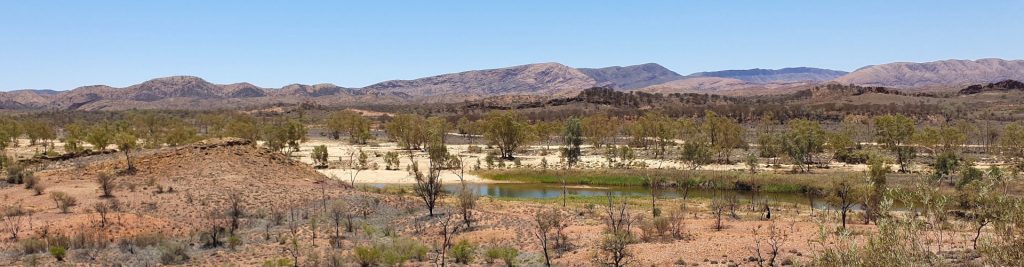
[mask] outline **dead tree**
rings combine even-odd
[[[458,202],[464,224],[466,229],[470,229],[472,227],[471,224],[473,220],[473,210],[475,207],[478,196],[470,190],[463,188],[462,192],[459,195]]]
[[[725,226],[723,220],[727,211],[728,207],[730,206],[726,199],[724,195],[720,193],[716,190],[708,207],[712,214],[714,218],[714,229],[717,231],[723,230]]]
[[[346,211],[340,202],[336,202],[331,207],[330,214],[332,222],[334,226],[334,234],[330,239],[330,243],[335,249],[340,249],[342,244],[341,227],[344,222],[347,213]]]
[[[439,229],[441,238],[440,243],[436,246],[435,250],[439,257],[441,267],[446,266],[446,256],[448,249],[452,246],[452,241],[455,235],[460,229],[461,223],[454,222],[450,210],[446,208],[443,218],[440,219]]]
[[[537,213],[535,217],[536,227],[535,235],[538,239],[543,253],[545,266],[551,266],[550,260],[549,249],[550,238],[549,236],[552,229],[556,227],[559,222],[555,218],[558,211],[554,210],[542,211]]]
[[[236,231],[240,226],[240,220],[244,215],[243,206],[243,201],[239,193],[235,192],[230,194],[228,198],[229,207],[227,215],[229,216],[230,220],[229,234],[234,235]]]
[[[103,228],[107,226],[107,216],[110,211],[110,206],[108,203],[104,202],[100,201],[102,202],[97,202],[94,206],[94,211],[99,215],[100,219],[100,227]]]
[[[755,244],[752,249],[757,259],[758,266],[763,266],[767,263],[768,266],[776,266],[775,261],[783,250],[783,246],[785,245],[793,231],[794,224],[790,224],[788,230],[777,226],[776,221],[772,221],[769,226],[767,236],[762,236],[761,227],[760,225],[752,230]],[[765,257],[767,253],[767,260]]]
[[[224,244],[221,240],[224,234],[227,230],[225,226],[224,213],[217,210],[209,210],[204,217],[203,225],[199,227],[206,228],[202,232],[200,237],[203,242],[203,248],[214,248],[219,247]]]
[[[420,172],[417,163],[413,162],[411,171],[413,172],[416,183],[414,186],[414,192],[424,203],[428,211],[428,215],[432,217],[434,216],[434,210],[438,199],[440,199],[442,192],[442,182],[440,178],[440,166],[436,165],[440,163],[430,159],[427,175]]]
[[[614,204],[610,192],[608,195],[607,217],[605,222],[606,226],[606,231],[599,245],[599,249],[605,260],[604,264],[612,266],[625,266],[627,258],[632,256],[627,246],[635,242],[635,238],[630,230],[634,219],[628,211],[625,199],[623,199],[617,210]]]
[[[3,212],[4,230],[10,234],[10,240],[17,240],[20,232],[22,228],[24,219],[28,213],[26,210],[19,205],[15,205],[13,206],[9,206],[4,208]]]

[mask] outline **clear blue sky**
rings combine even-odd
[[[575,67],[599,67],[657,62],[682,74],[711,70],[808,66],[850,71],[866,65],[902,61],[987,58],[1024,59],[1024,21],[1019,15],[1024,9],[1024,1],[528,1],[371,1],[346,3],[289,1],[45,1],[28,0],[0,2],[0,90],[35,88],[66,90],[82,85],[103,84],[122,87],[165,75],[196,75],[216,83],[249,82],[269,88],[294,83],[333,83],[344,86],[359,87],[390,79],[408,79],[452,72],[544,62],[558,62]]]

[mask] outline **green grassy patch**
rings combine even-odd
[[[599,206],[607,205],[608,201],[607,196],[591,196],[567,195],[566,198],[568,204],[572,206],[577,205],[584,205],[591,204]],[[509,201],[526,202],[544,204],[560,205],[562,202],[562,197],[546,198],[512,197],[494,197],[495,200]],[[636,206],[645,205],[649,205],[650,198],[646,196],[613,196],[613,202],[617,204],[625,198],[628,204]]]

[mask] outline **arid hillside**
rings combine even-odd
[[[266,149],[252,146],[249,141],[238,139],[216,139],[181,147],[142,151],[132,157],[134,172],[127,172],[124,154],[118,153],[83,157],[34,165],[36,182],[45,188],[41,196],[16,184],[0,189],[9,207],[20,207],[26,214],[18,239],[67,236],[79,244],[69,244],[68,249],[86,249],[95,255],[72,254],[71,257],[91,257],[94,262],[119,262],[130,265],[149,265],[161,261],[158,256],[142,253],[148,249],[155,250],[158,244],[129,244],[118,240],[136,240],[141,236],[173,240],[193,240],[191,246],[203,246],[196,234],[212,227],[231,228],[230,212],[237,203],[245,218],[281,213],[299,203],[307,203],[326,194],[342,197],[352,195],[348,186],[324,182],[328,179],[307,165]],[[204,259],[209,264],[220,265],[229,263],[258,264],[261,258],[276,255],[273,249],[254,248],[245,255]],[[121,242],[126,246],[134,246],[142,254],[118,253],[102,250],[111,241]],[[55,193],[75,200],[76,204],[63,213],[59,207]],[[98,177],[109,177],[110,196],[105,196]],[[19,265],[20,257],[5,257],[4,265]],[[23,247],[25,243],[8,242],[3,245],[10,249]]]
[[[865,86],[882,86],[908,89],[929,90],[939,90],[958,89],[971,84],[995,82],[1008,79],[1024,80],[1024,60],[981,59],[979,60],[948,60],[920,63],[901,62],[869,66],[864,67],[836,79],[834,81],[844,84],[855,84]]]

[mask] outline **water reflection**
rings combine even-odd
[[[710,199],[716,197],[735,198],[739,202],[744,203],[768,201],[770,205],[789,204],[795,204],[806,205],[810,203],[817,208],[827,208],[828,204],[824,199],[820,198],[811,199],[804,195],[795,193],[758,193],[747,191],[692,188],[688,190],[676,188],[665,188],[659,192],[659,198],[687,198]],[[560,185],[554,184],[526,183],[467,183],[467,188],[479,195],[500,198],[531,198],[535,199],[552,198],[559,198],[562,194],[562,189]],[[614,196],[626,196],[649,197],[650,193],[649,189],[644,187],[613,186],[591,187],[571,186],[566,190],[568,195],[589,197],[598,196],[604,196],[609,193]],[[446,192],[453,193],[460,191],[462,186],[458,184],[446,184],[442,186]],[[392,184],[368,184],[378,188],[396,186]]]

